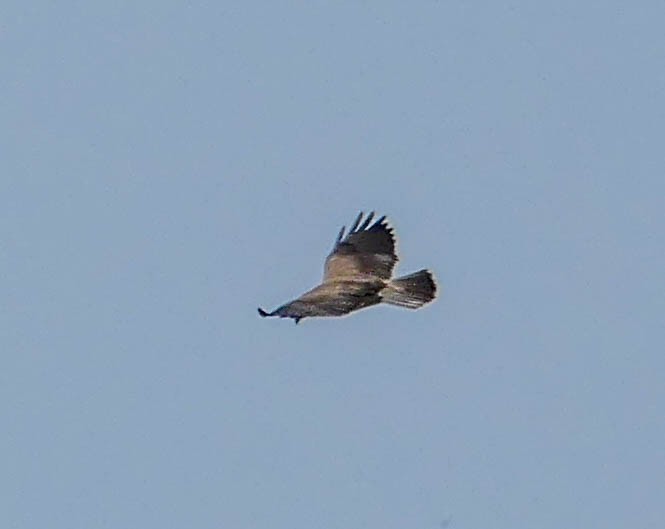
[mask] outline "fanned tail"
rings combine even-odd
[[[384,302],[398,306],[412,309],[416,309],[421,307],[435,298],[437,288],[432,275],[429,270],[424,269],[414,273],[392,280],[380,294]]]

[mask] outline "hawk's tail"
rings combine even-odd
[[[414,309],[421,307],[435,298],[437,288],[430,270],[423,270],[392,280],[381,292],[381,296],[384,302],[394,305]]]

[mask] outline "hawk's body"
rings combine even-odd
[[[269,313],[259,308],[261,316],[276,316],[294,318],[296,323],[304,317],[323,316],[339,316],[383,302],[409,308],[418,308],[435,298],[436,286],[429,271],[424,270],[396,279],[391,279],[393,270],[398,259],[395,253],[395,243],[392,229],[383,216],[370,225],[375,213],[371,213],[363,220],[362,211],[345,237],[345,227],[340,231],[332,251],[326,260],[323,283],[292,301]]]

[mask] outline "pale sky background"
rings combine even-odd
[[[9,529],[215,529],[459,529],[664,528],[665,517],[665,2],[584,2],[14,2],[0,9],[0,421],[0,526]],[[388,215],[398,233],[401,274],[430,266],[443,290],[438,302],[418,312],[380,306],[342,319],[292,321],[259,319],[255,307],[273,308],[315,285],[338,230],[362,209]]]

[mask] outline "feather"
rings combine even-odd
[[[372,211],[363,219],[364,213],[360,212],[347,232],[344,225],[338,233],[332,252],[326,258],[323,282],[308,292],[270,312],[258,307],[259,314],[263,317],[293,318],[297,324],[302,318],[324,316],[341,316],[383,302],[409,308],[417,308],[433,300],[436,294],[436,287],[430,271],[423,271],[392,280],[393,271],[398,259],[395,250],[395,241],[392,227],[387,223],[385,214],[372,223],[376,214]]]

